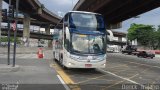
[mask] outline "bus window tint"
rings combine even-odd
[[[70,22],[70,27],[79,29],[82,28],[92,28],[92,30],[104,28],[104,24],[103,17],[100,15],[90,14],[86,14],[82,13],[84,14],[80,13],[71,13]]]

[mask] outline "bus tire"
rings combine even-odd
[[[55,52],[53,50],[53,60],[57,60],[55,58]]]
[[[63,65],[63,56],[61,55],[59,55],[59,62],[62,67]]]
[[[63,56],[61,54],[60,58],[60,62],[59,60],[60,64],[64,70],[68,70],[68,68],[67,67],[63,65]]]

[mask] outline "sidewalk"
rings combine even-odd
[[[16,53],[19,54],[36,54],[38,50],[38,47],[19,47],[21,48],[16,48]],[[8,48],[6,47],[2,48],[4,47],[0,47],[0,54],[7,54],[8,52]],[[10,48],[10,53],[13,54],[13,47]],[[43,50],[48,50],[50,48],[43,48],[42,46]],[[51,50],[52,50],[52,49],[51,48]]]
[[[156,54],[155,57],[160,58],[160,55],[158,54]]]
[[[18,85],[18,89],[15,90],[65,90],[64,86],[63,85],[57,76],[57,74],[54,68],[50,67],[50,64],[53,62],[51,58],[52,58],[52,54],[50,54],[51,50],[49,51],[47,50],[44,52],[47,58],[43,59],[38,59],[30,57],[26,58],[16,58],[16,65],[20,66],[19,67],[19,70],[17,71],[1,72],[0,70],[0,84],[12,84]],[[0,64],[6,65],[7,58],[0,57]],[[2,86],[0,85],[0,90]]]

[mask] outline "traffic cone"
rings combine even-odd
[[[39,48],[37,54],[38,58],[43,58],[44,54],[43,56],[43,52],[42,48]]]

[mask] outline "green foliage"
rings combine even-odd
[[[157,31],[156,29],[155,29],[153,25],[149,25],[137,24],[132,24],[128,30],[128,32],[127,36],[130,41],[137,39],[137,40],[141,45],[146,46],[152,47],[154,49],[158,48],[158,38],[159,40],[159,45],[160,43],[160,25]]]
[[[158,43],[157,49],[158,47],[160,50],[160,25],[159,25],[157,30],[156,35]]]
[[[8,42],[8,37],[2,37],[0,38],[1,40],[0,41],[3,42]],[[10,42],[14,42],[14,37],[10,37]],[[20,43],[20,39],[17,37],[16,39],[17,43]]]

